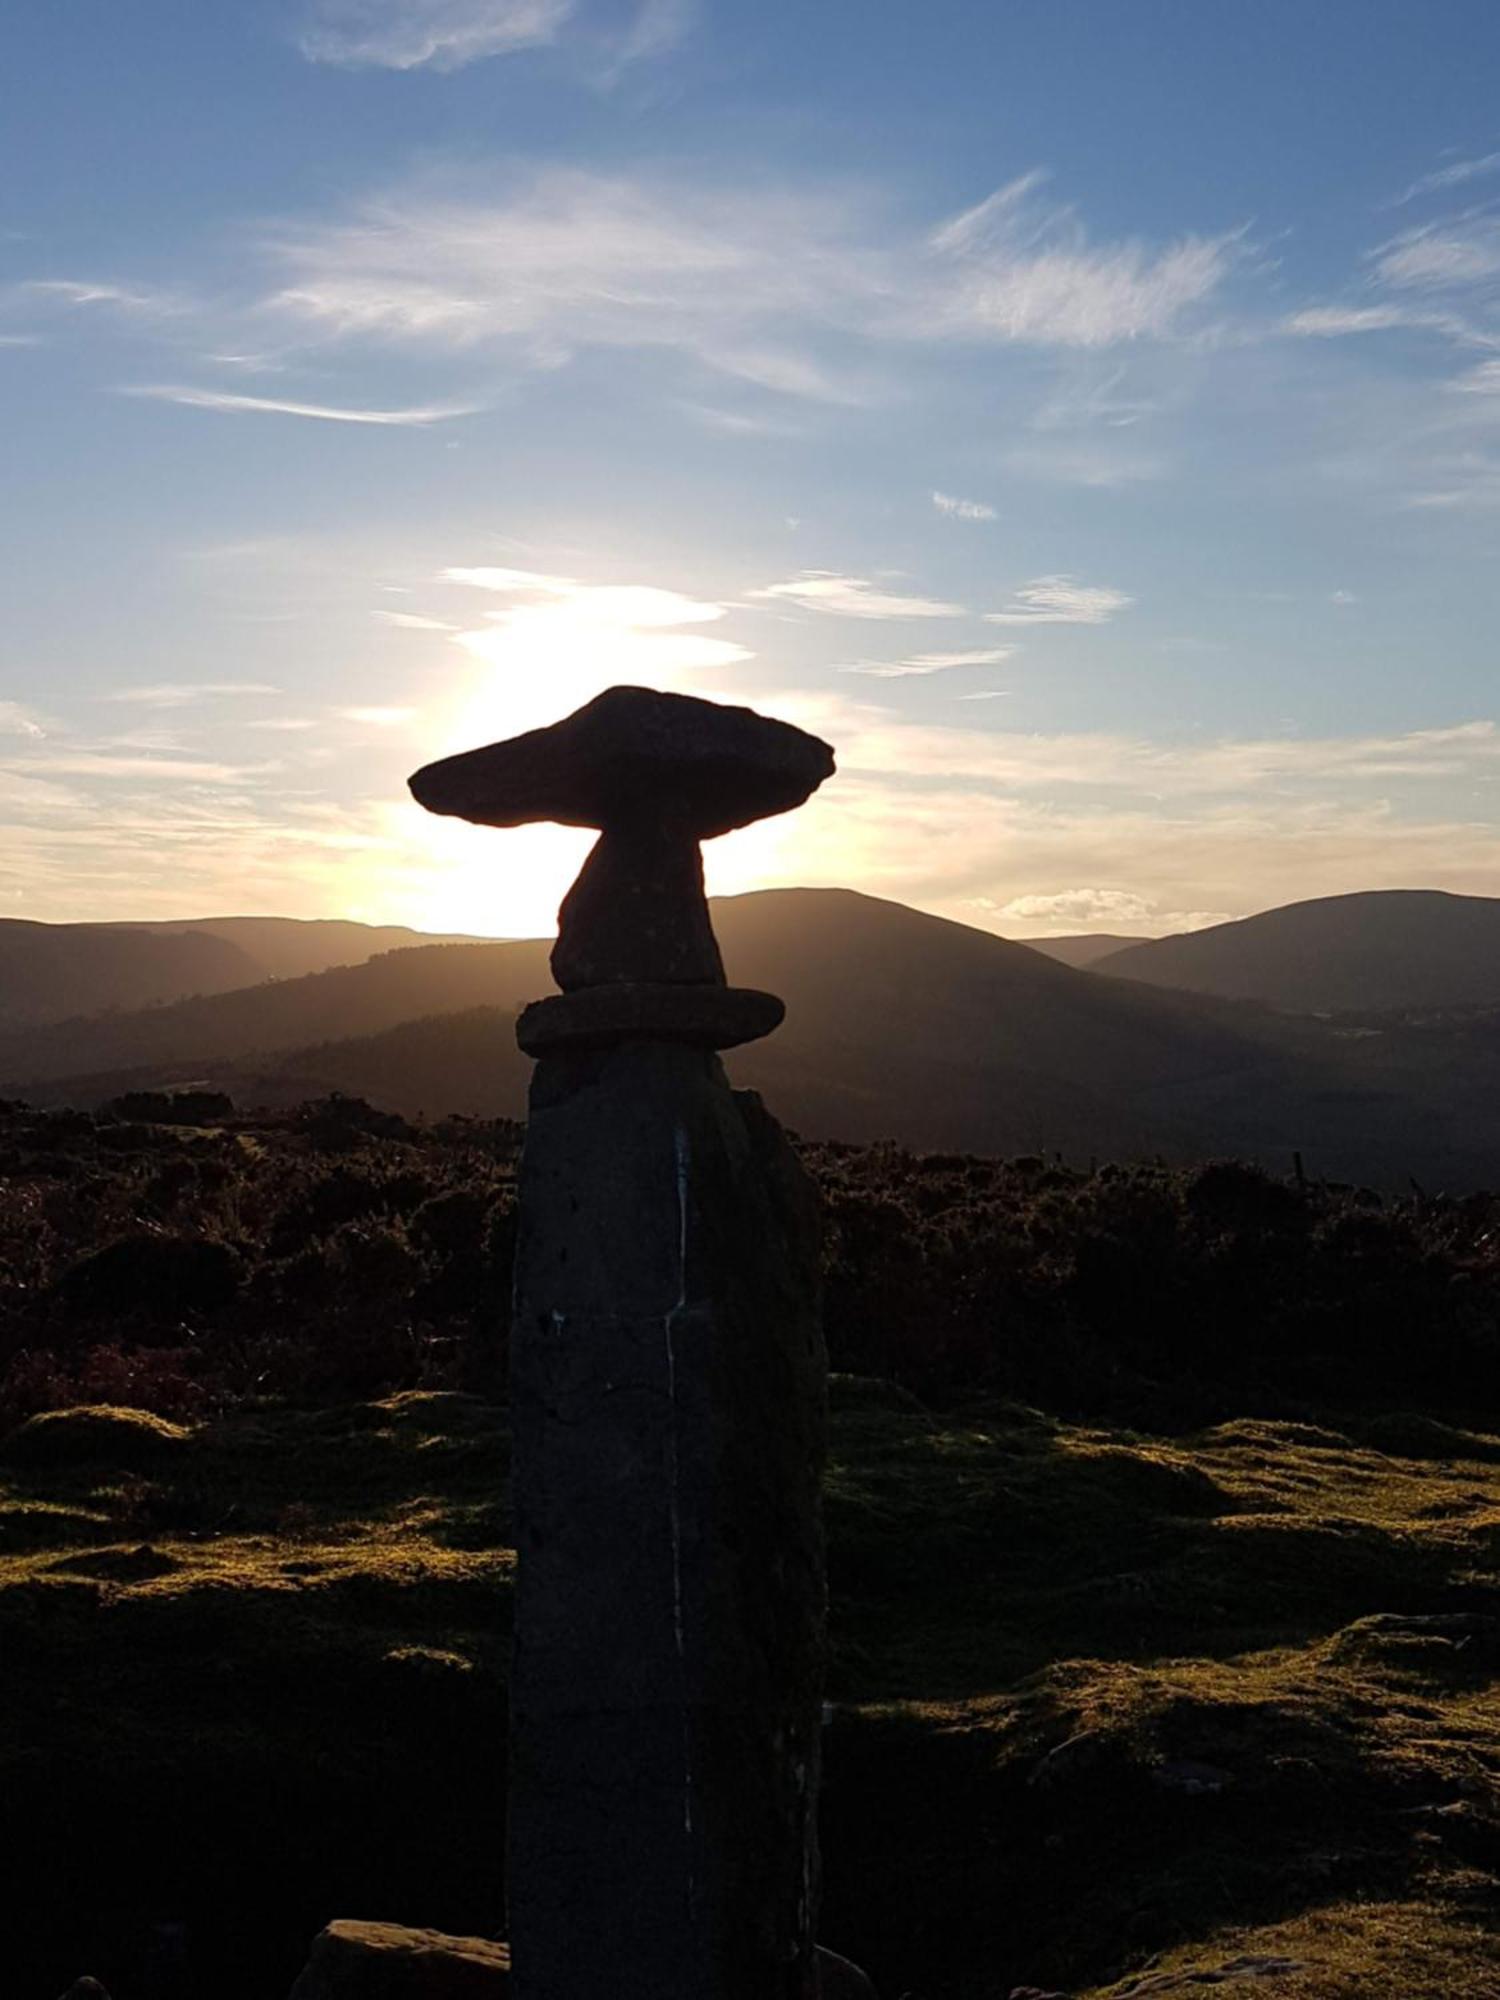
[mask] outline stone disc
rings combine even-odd
[[[680,1042],[711,1049],[730,1048],[767,1036],[780,1025],[786,1009],[778,997],[758,990],[724,986],[618,983],[581,989],[532,1002],[517,1019],[517,1041],[524,1052],[537,1058],[569,1049],[607,1046],[628,1040]]]

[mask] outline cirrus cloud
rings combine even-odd
[[[573,11],[572,0],[319,0],[298,40],[308,60],[349,67],[454,70],[476,61],[550,43]]]
[[[1043,576],[1017,589],[1005,609],[984,614],[986,622],[1013,625],[1056,623],[1098,625],[1106,622],[1135,601],[1129,595],[1111,587],[1083,585],[1067,574]]]
[[[160,385],[125,385],[120,393],[228,414],[281,415],[327,422],[388,427],[422,427],[478,412],[478,405],[435,405],[396,409],[361,409],[263,397],[184,386]]]
[[[885,591],[869,580],[821,570],[804,570],[792,579],[748,592],[750,598],[788,602],[806,610],[861,619],[892,619],[964,616],[964,607],[957,603]]]
[[[997,510],[987,503],[970,500],[934,490],[931,496],[933,506],[939,513],[949,517],[969,521],[994,521],[997,517]]]

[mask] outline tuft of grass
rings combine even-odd
[[[0,1459],[17,1466],[58,1466],[104,1461],[124,1470],[156,1465],[186,1444],[192,1434],[190,1428],[147,1411],[102,1403],[42,1411],[25,1420],[0,1442]]]

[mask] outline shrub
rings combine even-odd
[[[168,1317],[218,1310],[233,1301],[242,1277],[241,1261],[226,1244],[196,1237],[138,1232],[82,1257],[65,1272],[60,1285],[71,1308],[85,1313],[118,1315],[143,1312]]]

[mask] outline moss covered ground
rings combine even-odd
[[[1004,1401],[933,1413],[890,1385],[838,1379],[827,1490],[833,1645],[824,1819],[827,1942],[868,1964],[887,1999],[1004,2000],[1016,1987],[1096,1999],[1198,1990],[1322,2000],[1500,2000],[1500,1435],[1415,1415],[1226,1420],[1170,1438],[1056,1419]],[[466,1394],[414,1391],[313,1411],[247,1409],[175,1423],[128,1410],[48,1413],[0,1442],[0,1789],[12,1833],[7,1990],[45,2000],[87,1967],[125,2000],[148,1990],[167,1925],[186,1923],[194,1994],[280,2000],[316,1927],[340,1913],[488,1933],[501,1929],[504,1679],[511,1569],[505,1514],[506,1413]]]

